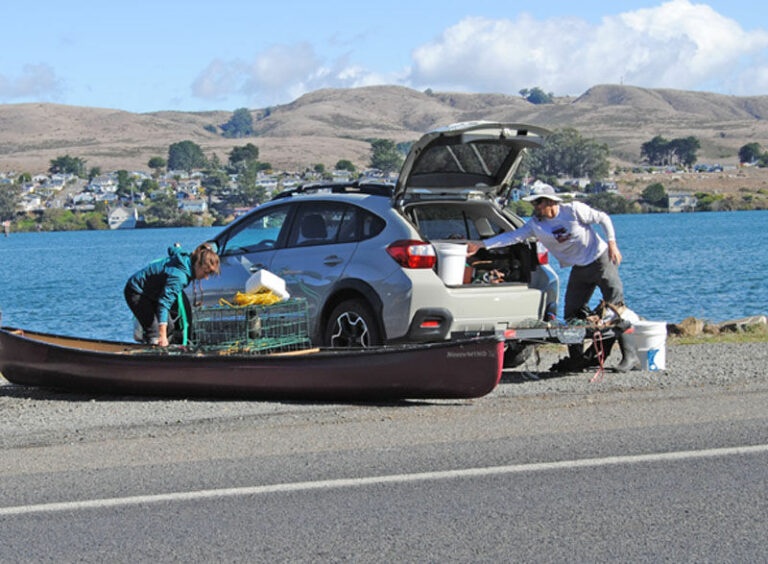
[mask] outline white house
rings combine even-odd
[[[23,211],[29,212],[42,209],[43,205],[42,202],[42,198],[38,195],[30,194],[22,196],[20,206]]]
[[[680,192],[673,193],[672,191],[667,194],[668,200],[668,212],[688,212],[695,211],[697,200],[696,196],[690,193]]]
[[[179,203],[179,208],[182,212],[187,213],[205,213],[208,209],[207,202],[204,200],[198,200],[188,199],[186,200],[181,200]]]
[[[121,206],[113,209],[109,212],[108,219],[108,224],[110,229],[131,229],[135,228],[138,218],[138,213],[136,208],[126,208]]]

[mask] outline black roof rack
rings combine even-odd
[[[304,194],[323,191],[328,191],[335,194],[352,193],[356,193],[388,197],[392,198],[394,191],[394,184],[385,182],[356,181],[349,182],[315,182],[303,184],[295,188],[285,190],[273,196],[272,200],[285,198],[300,194]]]

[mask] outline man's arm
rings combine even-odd
[[[580,202],[574,202],[574,211],[578,220],[585,224],[599,224],[602,228],[606,236],[608,245],[608,251],[610,260],[618,266],[622,260],[622,256],[617,245],[615,230],[610,216],[606,213],[592,208]]]

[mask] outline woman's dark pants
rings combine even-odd
[[[141,326],[143,330],[143,335],[141,341],[145,343],[157,343],[159,336],[159,325],[156,313],[158,304],[142,295],[126,285],[124,292],[126,302]],[[171,336],[173,328],[171,320],[169,318],[168,325],[168,335]]]

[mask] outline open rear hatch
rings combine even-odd
[[[550,132],[546,129],[524,124],[485,122],[465,122],[438,129],[427,133],[413,145],[402,167],[394,192],[395,203],[413,221],[428,240],[481,240],[503,231],[489,214],[491,210],[486,206],[473,206],[477,211],[473,213],[472,202],[485,202],[503,199],[510,188],[511,180],[527,148],[541,147]],[[484,250],[472,259],[472,269],[468,270],[463,283],[529,283],[531,272],[539,265],[534,246],[527,242],[492,251]]]
[[[510,185],[511,179],[518,167],[526,149],[541,146],[550,131],[532,125],[485,122],[465,122],[434,130],[425,134],[414,144],[405,160],[395,187],[394,197],[396,202],[404,202],[415,198],[457,196],[475,194],[482,194],[490,198],[503,198]]]

